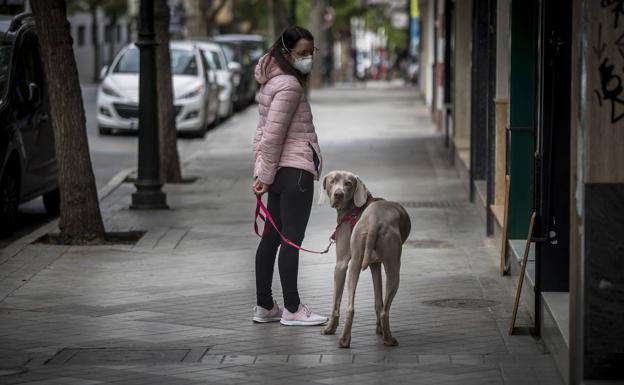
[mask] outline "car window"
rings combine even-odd
[[[212,57],[212,62],[214,63],[215,67],[215,69],[219,70],[223,70],[224,68],[220,58],[217,52],[213,51],[211,51],[209,52]]]
[[[189,75],[198,76],[198,64],[194,52],[190,50],[174,49],[170,49],[171,61],[171,70],[173,75]]]
[[[171,63],[171,70],[173,75],[190,75],[197,76],[198,72],[198,66],[193,51],[178,49],[170,49]],[[135,48],[131,48],[126,50],[115,66],[113,73],[127,73],[134,74],[139,73],[139,50]]]
[[[9,76],[9,68],[11,56],[11,45],[6,43],[0,44],[0,100],[4,100],[7,89]]]
[[[139,53],[138,49],[132,48],[126,50],[122,56],[118,61],[114,69],[113,73],[128,73],[133,74],[139,72]]]

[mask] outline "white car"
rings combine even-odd
[[[179,132],[191,133],[197,135],[203,135],[209,125],[213,124],[218,118],[218,87],[215,82],[210,82],[207,71],[208,64],[198,48],[194,44],[187,42],[177,42],[170,45],[171,67],[173,82],[174,106],[176,117],[176,127]],[[99,88],[97,99],[97,117],[100,134],[107,134],[120,131],[136,131],[138,127],[139,71],[139,49],[132,43],[123,49],[113,61],[111,67],[103,69],[103,79]]]
[[[210,68],[210,72],[215,75],[215,80],[219,87],[219,118],[224,119],[232,115],[234,110],[234,80],[232,71],[229,70],[227,60],[223,51],[220,45],[212,42],[202,41],[195,41],[196,45],[202,52]]]

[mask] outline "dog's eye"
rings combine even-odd
[[[345,184],[345,186],[350,187],[352,186],[352,183],[350,181],[346,181]]]

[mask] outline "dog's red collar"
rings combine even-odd
[[[362,211],[362,208],[355,207],[350,213],[342,217],[338,217],[337,224],[336,228],[330,238],[331,240],[335,241],[336,237],[336,233],[338,229],[342,224],[346,222],[350,222],[351,228],[352,230],[355,225]]]
[[[353,229],[358,220],[360,215],[366,208],[369,204],[375,201],[379,200],[379,198],[373,198],[370,194],[365,204],[361,207],[354,207],[349,214],[337,218],[337,224],[336,228],[330,238],[333,241],[335,241],[338,228],[345,222],[350,222],[351,229]]]

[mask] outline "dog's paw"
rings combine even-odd
[[[376,327],[376,334],[379,335],[383,335],[383,331],[380,323],[378,323]]]
[[[396,338],[392,337],[388,338],[384,338],[384,345],[387,346],[398,346],[398,341]]]
[[[320,331],[321,335],[331,335],[335,334],[336,328],[336,326],[332,325],[328,325],[320,329],[322,330]]]
[[[350,346],[351,338],[343,337],[339,339],[339,347],[342,348],[350,348]]]

